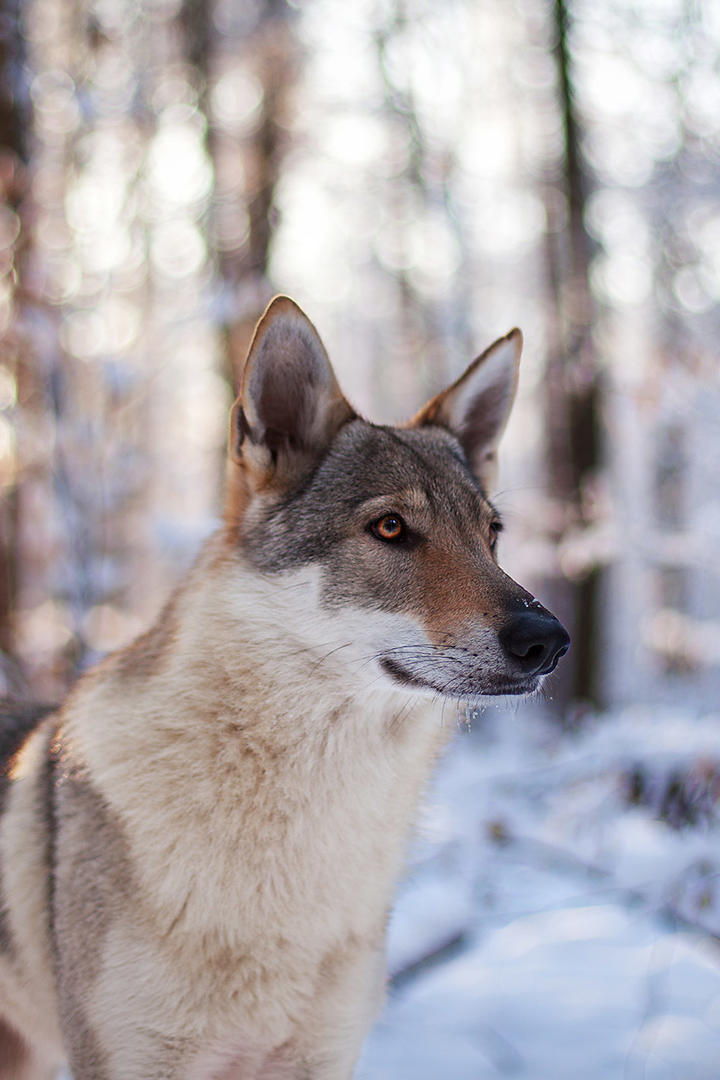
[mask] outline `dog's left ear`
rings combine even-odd
[[[472,469],[486,493],[493,490],[497,475],[497,447],[510,415],[516,392],[522,344],[522,335],[519,329],[514,329],[483,352],[453,384],[430,401],[411,422],[412,426],[439,425],[451,431],[461,443]]]

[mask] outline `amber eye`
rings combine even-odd
[[[498,536],[503,527],[501,522],[497,521],[491,523],[489,527],[489,545],[491,553],[495,555],[497,544]]]
[[[376,521],[371,524],[370,528],[372,533],[379,539],[388,542],[396,542],[404,539],[406,534],[406,528],[403,520],[399,515],[390,513],[384,515]]]

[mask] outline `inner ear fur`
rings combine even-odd
[[[256,328],[242,375],[240,390],[231,412],[229,460],[242,470],[244,484],[255,490],[268,485],[287,487],[311,466],[325,451],[341,426],[355,415],[342,393],[319,335],[303,311],[287,296],[278,296],[271,301]]]
[[[409,425],[419,427],[429,425],[441,426],[455,435],[463,448],[471,468],[486,492],[493,490],[497,476],[497,448],[511,412],[517,388],[523,334],[516,328],[494,343],[472,362],[466,370],[452,385],[441,392],[422,408]]]

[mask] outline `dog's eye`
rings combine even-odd
[[[489,545],[491,553],[494,555],[496,551],[498,536],[503,527],[502,522],[496,521],[490,524],[489,529]]]
[[[398,514],[390,513],[384,515],[370,525],[370,530],[377,538],[386,542],[399,542],[406,538],[406,527],[402,518]]]

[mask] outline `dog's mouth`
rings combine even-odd
[[[397,682],[403,685],[413,687],[420,689],[434,689],[431,684],[407,671],[402,665],[395,660],[384,657],[380,661],[380,665],[386,673],[392,677]]]
[[[396,660],[384,656],[380,660],[380,666],[395,682],[407,688],[412,688],[456,699],[513,695],[517,696],[534,694],[540,685],[540,676],[526,676],[521,679],[498,678],[479,686],[469,677],[462,679],[455,678],[443,685],[417,675],[408,670]]]

